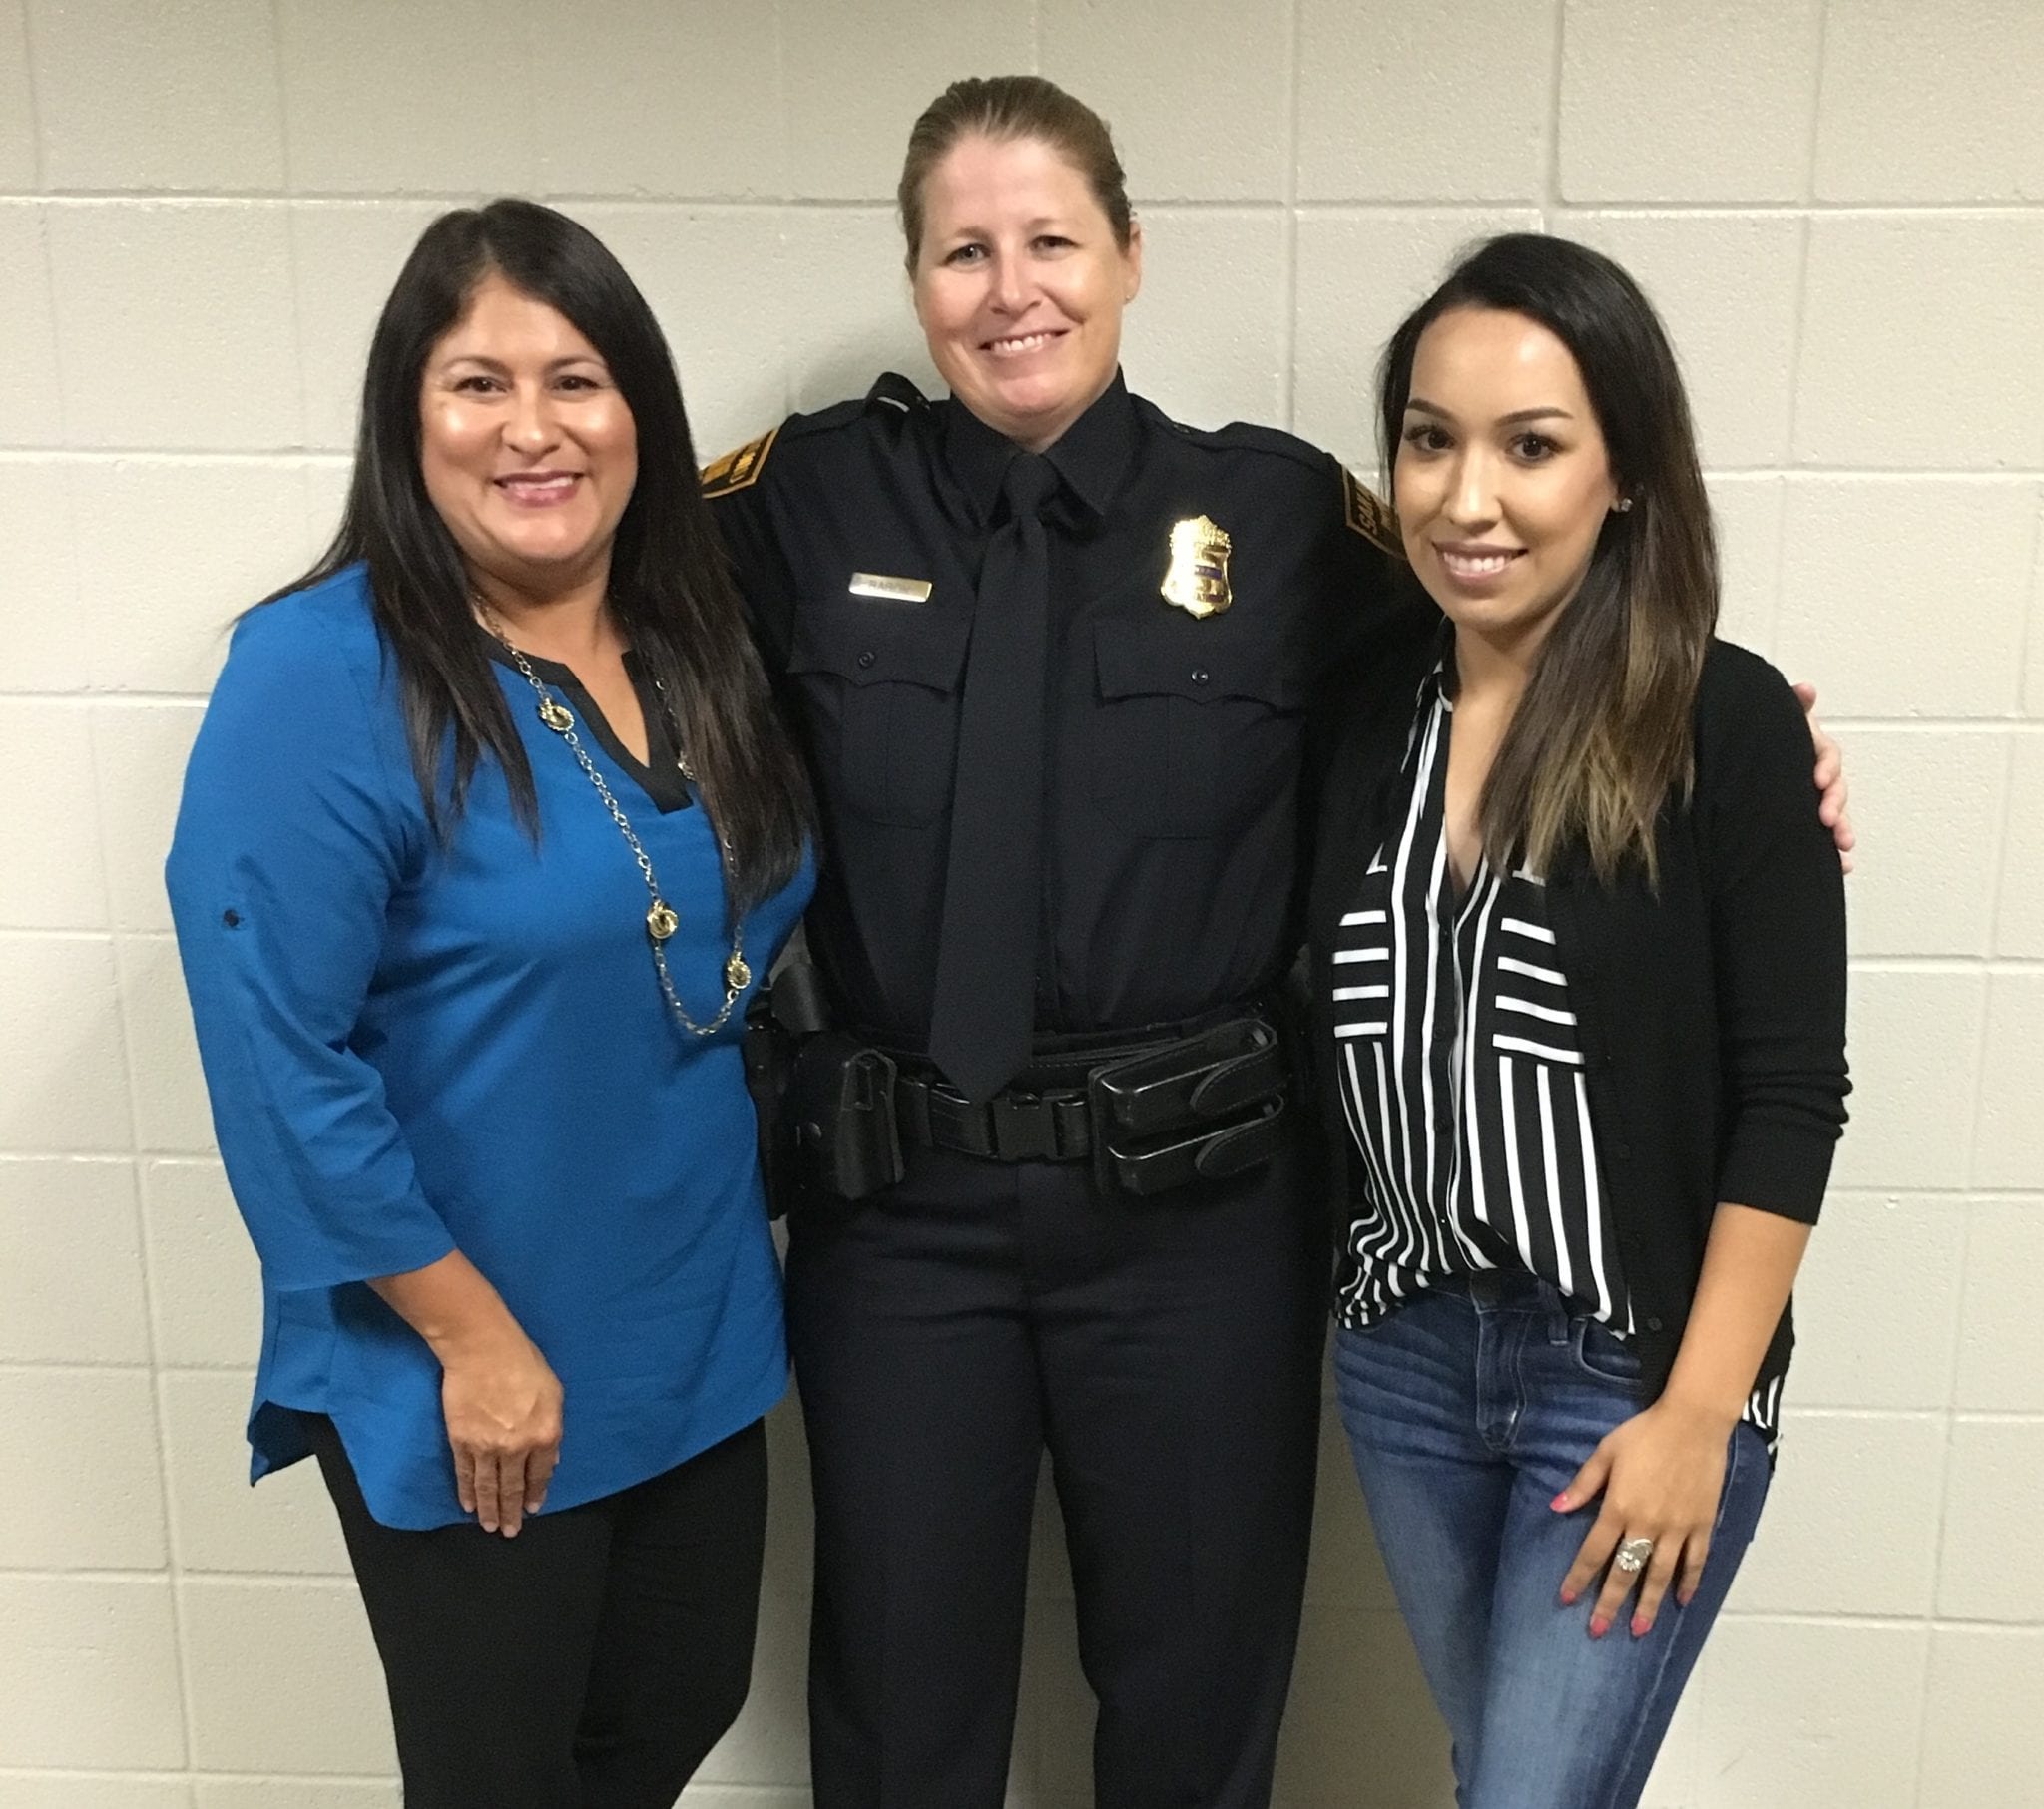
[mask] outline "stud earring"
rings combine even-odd
[[[1612,506],[1614,513],[1628,513],[1633,507],[1633,498],[1629,496],[1624,496],[1617,499]]]

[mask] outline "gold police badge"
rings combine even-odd
[[[1164,600],[1198,619],[1225,612],[1233,603],[1228,564],[1232,544],[1230,536],[1209,518],[1203,515],[1176,522],[1170,532],[1170,563],[1160,590]]]

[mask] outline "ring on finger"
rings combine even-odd
[[[1627,1539],[1620,1544],[1614,1559],[1614,1564],[1619,1571],[1628,1575],[1635,1575],[1643,1569],[1652,1555],[1655,1541],[1648,1537],[1640,1536]]]

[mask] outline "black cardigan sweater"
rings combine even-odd
[[[1580,849],[1556,860],[1546,894],[1585,1056],[1592,1121],[1639,1337],[1646,1396],[1661,1392],[1682,1338],[1717,1203],[1734,1202],[1814,1223],[1844,1116],[1846,953],[1842,876],[1831,836],[1819,821],[1810,776],[1810,741],[1800,707],[1781,674],[1746,650],[1715,640],[1708,651],[1694,711],[1695,783],[1688,799],[1671,798],[1657,822],[1658,894],[1635,862],[1610,886],[1599,884]],[[1324,778],[1309,923],[1313,1053],[1322,1113],[1335,1157],[1335,1212],[1344,1234],[1359,1195],[1357,1165],[1335,1085],[1331,953],[1368,861],[1387,833],[1418,686],[1439,643],[1418,658],[1384,662],[1350,696],[1349,725]],[[1785,1369],[1793,1337],[1786,1310],[1761,1372]]]

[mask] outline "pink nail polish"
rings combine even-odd
[[[1632,1620],[1630,1629],[1633,1637],[1638,1638],[1643,1636],[1651,1630],[1651,1623],[1642,1615],[1635,1615]]]
[[[1590,1637],[1601,1639],[1609,1632],[1610,1622],[1608,1618],[1599,1616],[1592,1618],[1589,1627]]]
[[[1560,1595],[1561,1604],[1565,1607],[1570,1607],[1574,1605],[1579,1596],[1579,1591],[1564,1588]]]
[[[1550,1504],[1551,1509],[1558,1512],[1566,1512],[1568,1499],[1566,1492],[1555,1495]]]

